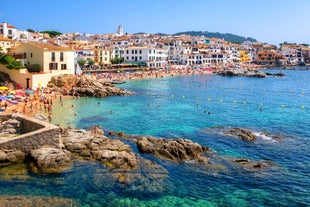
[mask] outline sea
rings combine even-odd
[[[112,179],[109,169],[98,162],[75,160],[71,169],[62,173],[49,175],[32,173],[20,165],[6,167],[14,170],[4,168],[0,169],[0,195],[53,196],[73,199],[80,206],[140,206],[148,207],[183,206],[194,207],[249,206],[253,207],[268,206],[289,206],[293,207],[310,206],[310,70],[280,70],[287,76],[262,78],[246,77],[228,77],[211,74],[192,75],[136,80],[131,80],[117,86],[135,92],[130,96],[113,96],[102,98],[66,98],[62,105],[58,101],[53,104],[53,123],[64,127],[69,126],[85,129],[90,129],[97,124],[107,131],[123,132],[130,134],[170,139],[177,138],[188,139],[210,148],[213,157],[211,161],[214,165],[210,168],[202,164],[191,162],[177,163],[156,158],[151,155],[139,153],[133,143],[128,143],[139,156],[152,161],[164,169],[165,176],[151,177],[141,174],[141,178],[127,184],[121,183]],[[250,142],[225,135],[224,131],[232,127],[237,127],[251,130],[257,137],[256,141]],[[235,164],[230,160],[247,159],[256,162],[267,162],[268,166],[256,169]],[[279,68],[267,70],[272,73],[280,72]]]

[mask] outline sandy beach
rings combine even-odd
[[[6,83],[7,87],[3,86],[5,90],[0,90],[1,94],[2,100],[0,100],[2,112],[3,114],[18,113],[31,117],[35,116],[36,114],[40,114],[51,120],[52,118],[52,106],[55,101],[62,101],[63,95],[59,91],[55,91],[48,88],[33,90],[28,90],[24,88],[20,89],[15,89],[12,83]],[[105,72],[98,73],[84,74],[86,76],[90,76],[95,79],[100,79],[108,82],[117,81],[127,81],[140,79],[161,78],[171,76],[188,75],[207,74],[211,74],[215,73],[218,69],[214,67],[193,67],[177,65],[176,66],[172,66],[167,70],[147,70],[132,72],[117,73]],[[250,68],[241,68],[244,70],[257,70],[257,66],[253,66]]]

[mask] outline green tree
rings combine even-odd
[[[119,64],[124,62],[124,57],[120,58],[118,57],[116,57],[112,59],[109,61],[113,64]]]
[[[27,29],[28,32],[34,32],[32,33],[36,32],[32,29]]]
[[[85,65],[86,61],[85,59],[81,59],[77,61],[77,62],[82,69],[84,65]]]
[[[8,69],[19,69],[24,68],[24,65],[23,67],[20,61],[16,61],[15,58],[9,55],[3,55],[1,56],[0,57],[0,63],[5,64]]]
[[[38,64],[35,64],[27,66],[27,68],[29,72],[40,72],[41,70],[41,66]]]
[[[39,33],[45,33],[49,34],[49,36],[53,38],[54,37],[58,35],[59,35],[63,34],[57,31],[49,30],[45,30],[47,31],[42,31]]]
[[[88,65],[90,65],[90,66],[94,65],[95,61],[93,59],[89,59],[88,61]]]

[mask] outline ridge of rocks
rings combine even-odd
[[[79,76],[68,74],[64,74],[62,75],[53,76],[47,86],[50,88],[56,88],[61,90],[63,95],[81,96],[96,97],[103,97],[115,95],[121,95],[119,96],[128,95],[132,95],[133,92],[123,89],[117,87],[110,82],[94,78],[90,76]]]

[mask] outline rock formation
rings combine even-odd
[[[77,153],[79,156],[97,160],[104,164],[106,166],[115,169],[128,170],[132,170],[137,168],[138,164],[137,158],[131,147],[118,140],[112,140],[103,135],[99,133],[95,135],[89,131],[77,129],[65,129],[62,135],[62,139],[64,144],[67,149],[74,153]]]
[[[216,73],[219,75],[232,77],[233,76],[238,76],[255,77],[264,78],[268,76],[277,77],[281,77],[285,76],[285,74],[281,72],[277,73],[273,73],[265,72],[258,70],[245,70],[240,69],[236,70],[221,70]]]
[[[123,89],[121,89],[112,84],[112,83],[101,80],[98,80],[94,78],[87,76],[79,76],[66,74],[64,75],[60,75],[52,77],[51,81],[49,82],[48,87],[61,89],[63,94],[66,95],[80,96],[97,97],[103,97],[115,95],[131,95],[134,93]]]
[[[254,77],[258,77],[265,78],[267,76],[266,73],[265,73],[261,71],[255,70],[251,71],[247,70],[221,70],[216,73],[223,76],[239,76]]]
[[[174,161],[180,161],[195,160],[202,163],[208,163],[208,158],[203,155],[203,152],[209,151],[208,148],[202,146],[189,140],[178,138],[180,139],[173,139],[171,140],[167,139],[163,139],[151,137],[142,137],[137,140],[137,146],[140,151],[145,153],[149,153],[156,156],[160,158],[166,159]]]
[[[256,137],[252,132],[248,130],[235,127],[233,128],[228,129],[230,130],[225,131],[225,133],[226,135],[239,138],[245,141],[252,141],[256,140]]]
[[[51,173],[60,172],[70,168],[71,166],[71,153],[68,151],[64,149],[59,149],[47,147],[44,147],[39,149],[31,151],[31,156],[34,160],[35,162],[36,163],[31,166],[32,171],[36,172]]]

